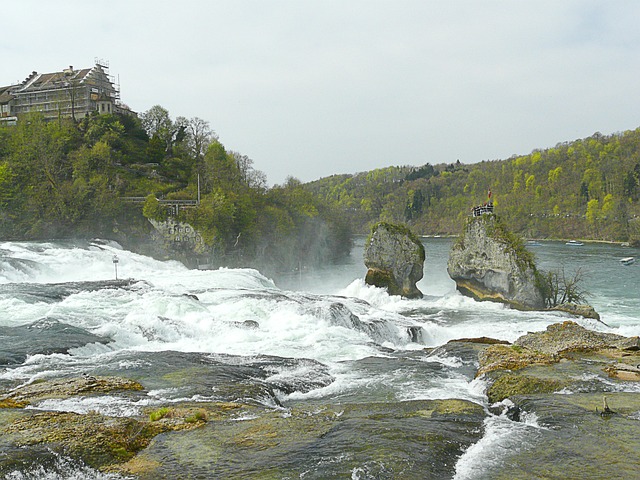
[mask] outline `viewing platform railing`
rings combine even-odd
[[[171,215],[178,215],[179,210],[182,208],[190,208],[198,206],[199,204],[198,200],[168,199],[158,199],[159,204],[164,206],[171,210]],[[128,203],[141,204],[145,203],[147,197],[122,197],[123,200]]]
[[[493,214],[494,208],[493,203],[489,203],[489,204],[474,207],[472,210],[472,215],[475,217],[485,214]]]

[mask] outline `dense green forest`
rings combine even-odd
[[[46,122],[38,115],[21,118],[17,126],[0,127],[0,240],[17,240],[103,237],[124,240],[143,237],[152,227],[145,217],[164,221],[170,212],[159,205],[156,199],[197,199],[199,183],[201,200],[197,207],[181,209],[176,220],[188,222],[199,230],[207,246],[206,256],[215,263],[229,265],[271,265],[278,269],[292,269],[302,262],[306,265],[336,260],[350,251],[351,231],[338,210],[329,202],[303,188],[300,182],[290,178],[285,185],[267,188],[265,175],[254,168],[251,158],[236,152],[227,151],[207,122],[198,118],[171,118],[167,110],[160,106],[155,106],[138,117],[123,115],[92,115],[78,122],[68,119]],[[147,197],[145,204],[132,204],[129,197]]]
[[[428,163],[420,167],[390,167],[352,175],[336,175],[306,184],[308,191],[321,196],[343,209],[356,231],[365,232],[373,221],[406,222],[417,234],[459,234],[472,207],[488,200],[488,191],[492,192],[496,210],[514,232],[530,238],[575,238],[614,241],[638,241],[640,234],[640,129],[606,136],[598,133],[587,138],[559,144],[554,147],[503,160],[482,162],[470,165],[460,163],[432,165]]]

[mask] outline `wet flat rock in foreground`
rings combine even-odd
[[[380,478],[421,478],[450,479],[454,474],[456,460],[466,449],[482,437],[485,413],[480,405],[460,400],[433,400],[317,407],[314,411],[293,409],[289,412],[262,412],[258,418],[207,423],[204,427],[186,432],[159,435],[124,471],[138,474],[141,479],[175,479],[187,468],[191,475],[208,475],[212,478]]]

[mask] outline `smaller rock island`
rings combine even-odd
[[[417,287],[417,283],[423,276],[423,267],[425,259],[425,248],[417,237],[407,227],[381,222],[373,226],[369,237],[366,242],[364,254],[364,262],[368,270],[364,282],[377,287],[386,288],[390,295],[398,295],[408,298],[422,298],[423,294]]]

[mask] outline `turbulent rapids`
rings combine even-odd
[[[401,299],[364,284],[360,244],[349,264],[271,279],[252,269],[189,270],[175,261],[162,262],[121,249],[117,244],[106,242],[0,243],[0,393],[56,378],[121,377],[141,382],[143,390],[42,399],[28,406],[30,412],[96,413],[115,418],[142,417],[151,409],[169,405],[242,404],[247,408],[224,424],[231,439],[244,424],[263,430],[305,412],[324,433],[313,442],[301,438],[287,450],[273,450],[273,457],[248,456],[241,441],[225,463],[203,459],[210,454],[192,445],[195,465],[192,475],[213,474],[233,478],[233,472],[269,471],[278,460],[284,471],[306,478],[324,478],[349,472],[352,478],[410,478],[414,472],[431,472],[433,478],[483,478],[502,462],[505,451],[538,437],[541,427],[532,415],[519,422],[489,413],[484,380],[475,378],[478,351],[446,343],[453,339],[486,336],[512,341],[529,331],[539,331],[565,318],[555,313],[513,311],[496,304],[478,303],[459,295],[445,272],[449,239],[425,240],[427,255],[424,278],[419,285],[426,297],[419,300]],[[596,306],[613,332],[628,336],[640,334],[640,302],[629,297],[625,285],[613,286],[605,279],[594,277],[591,286]],[[122,478],[115,474],[100,473],[77,461],[49,451],[46,461],[20,463],[18,452],[5,449],[4,459],[15,456],[15,463],[0,458],[0,471],[14,478],[38,478],[45,472],[55,478],[101,478]],[[179,446],[168,436],[160,436],[152,444],[171,452],[166,472],[180,471]],[[388,462],[353,446],[368,437],[374,451],[395,448],[397,459]],[[427,454],[419,438],[435,438],[439,429],[452,447]],[[637,271],[610,262],[620,281],[637,285]],[[451,421],[429,431],[431,423],[418,422],[427,412],[440,412]],[[581,261],[601,269],[602,255],[619,255],[613,247],[593,247],[604,249]],[[555,263],[562,254],[560,244],[550,244],[548,252],[540,255],[543,262]],[[205,427],[185,438],[211,443]],[[378,432],[385,424],[398,435],[393,441]],[[312,428],[301,422],[295,438]],[[594,329],[606,328],[586,320],[581,324]],[[112,260],[115,254],[119,259],[117,277]],[[429,403],[456,400],[462,404]],[[157,458],[150,447],[148,458]]]

